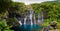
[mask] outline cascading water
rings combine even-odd
[[[24,25],[26,25],[27,15],[27,11],[24,15]]]
[[[30,10],[30,16],[29,16],[31,21],[31,25],[33,25],[32,18],[33,12],[34,11]]]
[[[27,15],[24,19],[24,25],[26,25],[26,23]]]
[[[23,22],[19,21],[19,24],[22,25],[22,23]]]
[[[27,17],[25,14],[24,21],[24,25],[26,25],[26,21]]]
[[[22,25],[21,18],[22,17],[18,14],[14,13],[14,18],[18,21],[20,25]]]
[[[39,13],[38,14],[38,23],[40,23],[41,19],[41,17]]]
[[[22,25],[21,18],[17,18],[19,19],[15,19],[20,23],[18,24]]]
[[[19,26],[20,30],[21,31],[34,31],[35,29],[39,29],[39,30],[43,28],[41,26],[36,24],[37,20],[36,22],[36,17],[34,13],[33,15],[33,9],[32,11],[30,8],[29,13],[25,13],[24,16],[24,24],[21,23],[21,19],[20,18],[19,22],[21,26]],[[40,20],[41,17],[40,16],[40,13],[38,17],[39,17],[38,20],[38,22],[39,24],[42,19]],[[33,20],[34,18],[34,22],[33,24]],[[33,18],[33,16],[34,16],[34,17]],[[28,21],[28,19],[29,19],[29,20]],[[27,24],[28,24],[28,25],[27,26]]]
[[[38,13],[38,23],[42,23],[43,19],[43,13],[41,12],[42,13]]]
[[[43,11],[42,13],[42,22],[43,20]]]
[[[34,13],[34,24],[36,24],[36,20],[35,15]]]

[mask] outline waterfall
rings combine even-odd
[[[34,24],[36,24],[36,20],[35,15],[34,13]]]
[[[16,20],[20,23],[18,24],[22,25],[21,19],[19,18],[17,19]],[[18,21],[18,19],[19,19],[19,20]]]
[[[20,30],[21,31],[33,31],[34,30],[35,31],[35,29],[40,29],[41,28],[42,30],[42,27],[36,23],[38,22],[39,24],[40,24],[43,19],[43,16],[40,12],[38,15],[38,20],[37,22],[36,18],[34,11],[33,13],[33,10],[30,9],[27,14],[27,12],[24,13],[24,19],[23,17],[24,21],[23,22],[25,23],[20,22],[23,21],[18,17],[19,18],[18,22],[20,23],[20,28],[19,26]]]
[[[38,23],[40,23],[41,19],[41,17],[39,13],[38,14]]]
[[[43,11],[42,14],[42,22],[44,18],[43,17]]]
[[[27,15],[24,19],[24,25],[26,25]]]
[[[43,13],[41,12],[42,13],[38,13],[38,23],[42,23],[43,21]]]
[[[18,21],[20,25],[22,25],[21,18],[19,16],[18,18],[14,17],[17,21],[17,23]]]
[[[30,10],[30,15],[31,25],[33,25],[32,18],[33,12],[34,11]]]
[[[23,22],[19,21],[19,24],[22,25],[22,23]]]
[[[28,12],[25,12],[24,17],[24,25],[26,25],[27,16]]]

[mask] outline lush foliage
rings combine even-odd
[[[37,18],[38,14],[38,13],[43,12],[44,20],[43,26],[44,24],[45,26],[52,21],[58,21],[59,23],[58,24],[60,27],[59,22],[60,24],[59,20],[60,22],[59,18],[60,20],[60,2],[57,2],[60,0],[55,1],[51,1],[39,3],[32,4],[30,5],[26,5],[23,3],[17,2],[13,2],[10,0],[0,0],[0,17],[2,18],[3,17],[4,18],[6,14],[6,11],[7,13],[8,11],[7,15],[8,14],[11,16],[12,13],[12,16],[15,11],[16,13],[21,15],[23,17],[24,12],[28,11],[26,10],[30,8],[29,7],[31,8],[31,6],[34,11],[36,15]],[[9,29],[10,28],[11,24],[12,26],[16,26],[19,25],[18,20],[17,22],[15,18],[7,18],[7,21],[0,20],[0,30],[5,31],[14,31]],[[9,24],[10,26],[8,26]],[[9,13],[10,13],[11,14],[9,14]],[[9,17],[9,16],[8,15],[8,17]],[[8,24],[7,25],[7,23],[8,23]]]
[[[1,20],[0,21],[0,31],[14,31],[8,28],[11,28],[11,26],[8,26],[6,22],[7,21]]]
[[[55,2],[51,1],[53,2],[45,2],[38,4],[33,4],[31,5],[33,9],[34,9],[36,14],[38,14],[39,10],[41,13],[41,10],[44,14],[44,17],[47,18],[52,19],[50,20],[54,20],[60,17],[60,6],[59,2]]]

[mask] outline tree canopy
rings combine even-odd
[[[32,8],[34,9],[36,14],[39,14],[37,13],[42,11],[44,13],[44,17],[46,18],[50,18],[53,19],[53,20],[58,18],[59,16],[60,18],[60,6],[59,2],[55,1],[50,1],[52,2],[48,1],[50,2],[43,2],[39,4],[31,4]]]

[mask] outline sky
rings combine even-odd
[[[40,3],[46,1],[54,1],[52,0],[13,0],[11,1],[18,2],[23,2],[27,5],[34,3]]]

